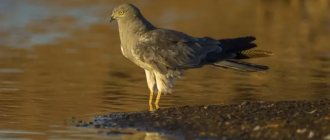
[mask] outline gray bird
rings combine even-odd
[[[174,81],[182,75],[184,70],[201,67],[204,65],[212,65],[217,67],[233,69],[243,71],[263,71],[268,69],[267,66],[252,64],[241,60],[244,59],[269,56],[271,53],[267,51],[250,49],[257,46],[252,42],[256,39],[251,36],[229,39],[220,39],[220,40],[208,37],[193,37],[184,33],[168,29],[158,28],[145,19],[138,8],[131,4],[124,4],[115,8],[112,12],[110,21],[117,20],[119,28],[119,32],[121,44],[121,50],[124,56],[137,65],[144,69],[146,74],[147,84],[150,91],[149,104],[151,110],[153,110],[152,102],[154,94],[157,93],[155,104],[157,110],[159,107],[159,102],[161,94],[170,93],[174,85]]]

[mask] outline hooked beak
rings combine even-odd
[[[109,21],[110,23],[116,20],[113,16],[111,16]]]

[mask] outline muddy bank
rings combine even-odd
[[[318,100],[314,101],[292,101],[270,102],[243,102],[239,104],[227,105],[188,106],[160,109],[154,112],[117,113],[112,113],[108,115],[95,117],[94,121],[88,122],[81,122],[76,125],[79,126],[102,128],[135,128],[141,131],[154,131],[183,137],[187,139],[244,139],[326,139],[330,140],[330,100]]]

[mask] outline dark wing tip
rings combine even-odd
[[[246,39],[247,40],[251,42],[257,39],[255,38],[257,37],[251,36],[247,36],[245,37]]]

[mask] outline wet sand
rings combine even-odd
[[[77,126],[104,128],[134,128],[140,131],[148,131],[180,136],[186,139],[259,139],[330,139],[330,100],[317,100],[313,101],[291,101],[269,102],[243,102],[239,104],[225,105],[188,106],[169,108],[164,108],[153,112],[143,111],[145,112],[117,113],[112,113],[108,115],[99,116],[90,122],[79,122]]]

